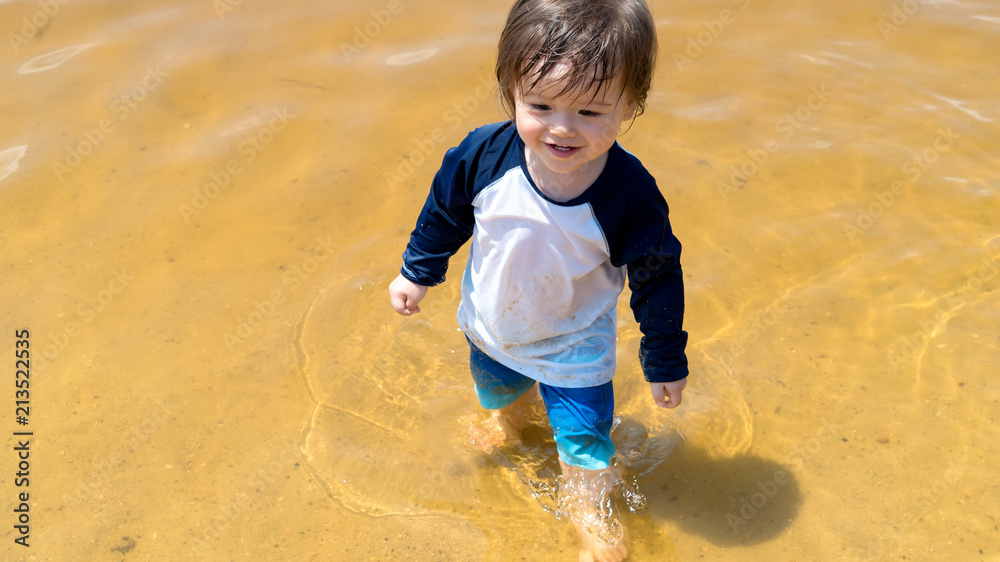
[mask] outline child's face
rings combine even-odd
[[[558,174],[585,172],[590,168],[597,166],[603,169],[606,154],[617,138],[623,121],[632,117],[637,106],[623,91],[619,77],[595,95],[598,85],[593,83],[587,91],[578,89],[560,94],[564,88],[568,67],[561,65],[539,81],[531,90],[515,92],[515,121],[519,135],[532,155],[549,170]]]

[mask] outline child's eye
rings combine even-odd
[[[589,110],[580,110],[579,113],[580,115],[590,117],[597,117],[601,115],[601,113]]]
[[[541,104],[532,104],[531,107],[536,110],[541,111],[546,111],[550,109],[551,108],[547,105]]]

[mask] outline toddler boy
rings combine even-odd
[[[391,304],[400,315],[417,314],[428,288],[444,281],[449,258],[472,237],[457,319],[470,344],[470,365],[478,398],[484,408],[498,410],[497,420],[509,439],[518,439],[527,402],[539,393],[545,404],[562,465],[565,488],[580,496],[571,500],[584,508],[574,520],[582,541],[580,560],[623,560],[628,553],[622,536],[610,539],[598,532],[600,506],[617,476],[611,462],[616,448],[610,438],[614,404],[612,383],[616,352],[616,303],[627,278],[632,293],[630,305],[643,333],[639,359],[655,403],[667,408],[679,406],[688,373],[685,352],[687,335],[682,329],[683,285],[679,259],[681,248],[669,225],[667,205],[648,171],[615,141],[623,123],[642,113],[653,72],[657,48],[654,22],[643,0],[518,0],[511,10],[500,40],[496,74],[503,101],[514,120],[480,127],[446,154],[404,253],[401,273],[389,286]]]

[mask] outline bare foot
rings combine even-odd
[[[579,562],[623,562],[629,555],[623,538],[606,540],[600,537],[605,534],[603,527],[610,525],[621,526],[617,520],[605,521],[599,519],[589,524],[582,521],[574,521],[581,541],[581,550],[579,556]]]
[[[481,423],[470,422],[469,431],[470,441],[489,455],[499,446],[520,444],[522,432],[528,424],[531,416],[533,406],[540,401],[537,383],[522,393],[513,403],[492,412],[490,418]]]
[[[587,470],[567,465],[560,460],[563,471],[563,480],[560,486],[560,502],[561,510],[568,514],[580,537],[581,549],[579,556],[580,562],[621,562],[628,557],[624,525],[612,512],[612,491],[622,480],[614,468],[599,470]]]
[[[472,444],[487,454],[491,454],[499,447],[506,444],[519,444],[521,440],[520,433],[511,434],[501,425],[499,412],[494,411],[488,419],[482,422],[477,422],[472,415],[462,420],[468,422],[468,435]]]

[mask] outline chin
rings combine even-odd
[[[549,170],[555,173],[562,174],[568,174],[576,171],[582,166],[576,165],[557,165],[555,166],[546,164]]]

